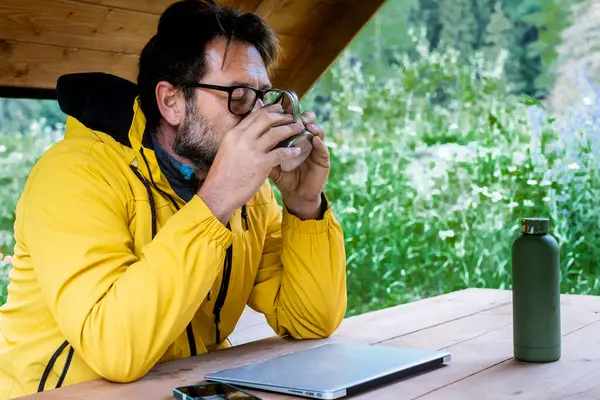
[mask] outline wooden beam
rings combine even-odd
[[[357,7],[360,8],[361,1],[352,0],[342,1],[307,0],[295,1],[268,0],[263,0],[255,11],[265,19],[270,28],[281,34],[311,38],[326,39],[326,37],[322,34],[331,24],[336,22],[339,18],[349,8]],[[352,29],[355,27],[347,27]]]
[[[289,70],[293,70],[298,63],[299,62],[304,63],[304,58],[308,53],[312,47],[312,42],[306,38],[283,35],[278,35],[279,42],[281,49],[280,59],[278,65],[278,69]]]
[[[55,100],[57,96],[56,95],[56,90],[48,89],[44,89],[21,87],[10,87],[0,86],[0,98],[11,98],[34,99],[40,99],[45,100],[50,99]]]
[[[136,56],[61,47],[0,40],[0,86],[41,88],[46,89],[55,89],[57,78],[63,74],[75,72],[87,72],[100,71],[117,75],[136,82],[138,58]]]
[[[175,2],[175,0],[74,0],[72,1],[83,3],[99,5],[109,7],[142,12],[156,15],[160,15],[168,6]],[[261,2],[261,0],[222,0],[221,4],[238,8],[245,12],[253,12]]]
[[[303,62],[295,63],[294,68],[289,75],[280,79],[290,83],[291,88],[295,90],[300,98],[304,96],[321,77],[357,35],[360,31],[379,10],[386,0],[355,0],[352,5],[345,7],[344,12],[338,15],[336,22],[324,27],[320,33],[316,35],[311,51],[306,56]]]

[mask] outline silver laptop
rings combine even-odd
[[[449,362],[452,354],[444,351],[427,350],[348,343],[330,343],[324,345],[276,357],[259,362],[206,374],[205,379],[239,386],[320,399],[336,399],[366,390],[374,386],[417,373],[433,369]]]

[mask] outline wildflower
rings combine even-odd
[[[450,237],[454,237],[454,231],[452,230],[447,230],[443,231],[441,231],[440,230],[439,235],[442,240],[445,240]]]
[[[357,106],[356,106],[351,105],[346,108],[350,111],[352,111],[361,114],[363,114],[363,109],[361,107]]]

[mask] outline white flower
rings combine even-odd
[[[350,111],[352,111],[361,114],[363,114],[363,109],[361,107],[357,106],[356,106],[351,105],[346,108]]]
[[[459,128],[458,124],[454,123],[452,123],[449,128],[451,130],[455,130]]]
[[[535,185],[538,183],[536,182],[538,181],[534,180],[531,179],[527,181],[527,184],[531,185]]]
[[[580,166],[576,163],[572,163],[568,165],[568,168],[571,169],[576,170],[580,169]]]
[[[588,97],[587,96],[583,98],[583,103],[588,106],[592,105],[592,100]]]
[[[6,146],[2,145],[0,145],[0,153],[2,153],[6,152],[7,149]]]
[[[442,240],[444,240],[449,237],[454,237],[454,231],[452,230],[449,230],[445,231],[441,231],[440,230],[439,235]]]

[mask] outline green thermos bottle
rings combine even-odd
[[[549,220],[545,218],[523,218],[522,223],[522,233],[514,242],[512,246],[512,271],[513,287],[512,291],[513,307],[513,337],[514,355],[517,360],[528,362],[550,362],[558,360],[561,355],[560,280],[560,259],[558,242],[549,234]]]

